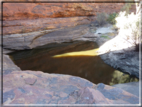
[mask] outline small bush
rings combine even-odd
[[[97,13],[96,16],[96,20],[100,26],[102,26],[107,23],[107,21],[108,15],[105,13]]]
[[[114,13],[110,14],[107,20],[109,23],[113,24],[117,23],[116,22],[115,18],[119,15],[117,13]]]

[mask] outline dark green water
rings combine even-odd
[[[70,75],[77,76],[84,78],[96,84],[98,83],[102,83],[110,85],[127,82],[129,82],[125,80],[129,78],[129,76],[122,76],[123,73],[117,71],[103,62],[99,56],[79,56],[65,57],[53,58],[52,56],[69,52],[80,51],[90,50],[93,49],[98,48],[97,44],[96,44],[93,42],[85,42],[77,41],[75,42],[69,43],[55,44],[51,44],[33,49],[31,50],[27,50],[14,52],[10,54],[9,54],[16,65],[17,65],[23,70],[27,70],[42,71],[48,73],[68,74]]]

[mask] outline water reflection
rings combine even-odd
[[[15,52],[10,54],[16,65],[17,65],[23,70],[30,70],[41,71],[49,73],[70,74],[68,75],[78,76],[86,79],[96,84],[98,83],[113,84],[114,84],[119,81],[119,80],[114,79],[115,75],[114,74],[115,69],[112,68],[104,63],[99,56],[73,56],[55,57],[57,58],[52,57],[52,56],[70,52],[81,51],[89,50],[98,48],[97,44],[96,44],[93,42],[85,42],[77,41],[72,43],[52,44],[48,45],[36,48],[37,49],[23,51]]]
[[[97,50],[98,52],[98,48],[96,49],[94,49],[83,51],[71,52],[58,55],[53,56],[54,58],[61,57],[75,56],[97,56],[98,55]]]

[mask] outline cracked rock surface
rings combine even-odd
[[[104,83],[95,84],[85,79],[78,77],[68,75],[56,74],[52,74],[44,73],[40,71],[29,71],[31,70],[22,71],[15,65],[11,62],[10,58],[6,55],[4,55],[5,62],[6,66],[4,66],[3,73],[3,101],[4,105],[11,104],[138,104],[139,102],[139,97],[132,93],[119,88],[114,87],[103,84]],[[13,68],[10,72],[5,72],[12,66],[13,64]]]
[[[89,28],[88,25],[77,25],[79,26],[64,29],[56,30],[50,30],[40,31],[29,33],[19,34],[15,34],[7,35],[3,36],[3,44],[4,48],[9,49],[22,50],[27,49],[31,49],[36,47],[41,46],[52,43],[56,43],[69,42],[77,40],[83,40],[83,38],[88,38],[89,38],[92,34],[94,38],[94,36],[93,33],[89,32]],[[84,39],[86,40],[88,39]]]

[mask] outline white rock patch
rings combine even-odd
[[[102,27],[97,29],[95,33],[95,35],[98,35],[99,33],[103,34],[116,32],[113,30],[112,31],[112,26],[108,26],[106,27]]]

